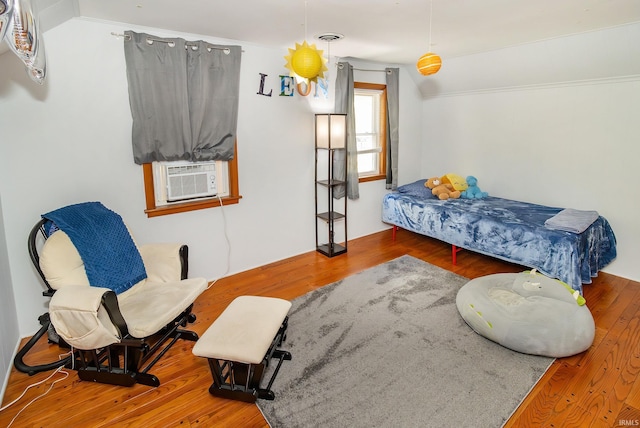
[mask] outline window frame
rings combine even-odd
[[[148,218],[216,207],[223,205],[230,205],[239,203],[242,197],[239,192],[237,153],[237,140],[234,147],[234,158],[228,161],[229,177],[229,195],[221,198],[214,197],[176,203],[160,206],[156,206],[155,189],[153,173],[153,167],[151,163],[142,164],[146,206],[145,212]]]
[[[378,174],[374,174],[365,176],[359,176],[359,183],[386,179],[386,162],[387,140],[387,86],[384,84],[380,84],[360,82],[354,82],[354,89],[374,90],[381,91],[380,100],[380,116],[379,120],[380,126],[380,144],[379,163],[378,161],[379,169]]]

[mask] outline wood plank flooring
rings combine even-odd
[[[556,360],[509,420],[506,427],[597,427],[638,426],[640,420],[640,283],[600,272],[591,285],[585,285],[585,297],[596,322],[596,339],[588,351],[572,357]],[[80,381],[72,370],[64,380],[55,384],[49,393],[23,410],[16,418],[13,427],[268,427],[256,406],[213,397],[208,392],[211,379],[206,360],[192,356],[193,343],[180,341],[156,366],[153,372],[162,380],[158,389],[140,385],[127,388]],[[402,255],[408,254],[469,278],[500,272],[520,272],[522,267],[466,251],[458,253],[458,266],[451,265],[451,248],[444,243],[401,230],[395,242],[391,242],[391,230],[349,241],[349,253],[330,259],[313,251],[219,280],[197,300],[194,309],[198,318],[191,328],[201,335],[236,295],[251,294],[293,299],[319,287]],[[12,369],[2,406],[17,398],[29,385],[45,379],[51,372],[29,376]],[[23,407],[50,387],[52,379],[30,389],[17,404],[0,413],[0,426],[5,428]],[[27,364],[41,364],[57,358],[61,351],[42,338],[26,360]],[[64,379],[64,374],[56,373],[54,379]]]

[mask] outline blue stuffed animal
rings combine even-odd
[[[488,196],[488,192],[483,192],[477,185],[477,179],[473,176],[467,176],[466,181],[468,186],[466,190],[461,193],[460,197],[466,199],[480,199],[484,198]]]

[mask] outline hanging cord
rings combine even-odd
[[[231,249],[231,245],[227,230],[227,224],[225,212],[223,206],[223,202],[220,196],[217,197],[220,203],[220,208],[223,220],[223,230],[227,247],[227,263],[226,270],[220,277],[213,280],[207,287],[207,289],[211,288],[219,279],[225,277],[229,273],[230,269]]]
[[[0,411],[3,411],[19,401],[26,393],[31,387],[37,386],[42,384],[46,382],[51,379],[54,375],[60,372],[64,374],[64,377],[54,380],[46,391],[42,394],[34,398],[21,409],[18,412],[9,423],[6,428],[12,427],[11,426],[19,415],[28,407],[36,401],[49,393],[55,384],[66,379],[70,373],[62,369],[65,368],[61,366],[56,369],[53,373],[43,380],[33,384],[29,385],[22,393],[22,394],[10,403],[0,409]],[[73,358],[73,349],[68,353],[59,355],[59,359],[66,355],[71,355],[71,358]]]
[[[307,38],[307,1],[305,0],[305,4],[304,27],[304,39],[306,42]]]
[[[433,0],[431,0],[430,3],[429,25],[429,52],[431,52],[431,48],[432,44],[431,45],[432,35],[432,20]]]

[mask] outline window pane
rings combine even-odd
[[[378,173],[378,167],[377,165],[378,155],[373,153],[367,154],[358,154],[358,173],[361,175],[369,175]]]
[[[373,121],[374,101],[371,96],[354,95],[354,100],[356,134],[365,133],[373,133]]]
[[[356,138],[357,145],[357,149],[358,151],[371,149],[375,147],[375,140],[373,136],[371,135],[358,135]]]

